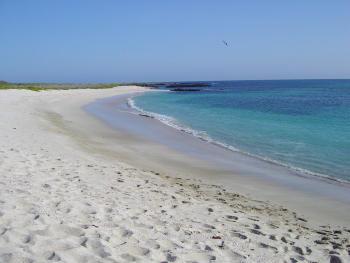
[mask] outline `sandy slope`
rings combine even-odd
[[[56,107],[76,108],[75,117],[85,118],[79,106],[95,98],[142,90],[137,87],[121,87],[111,90],[86,90],[41,92],[21,91],[0,91],[0,262],[128,262],[132,261],[147,262],[285,262],[350,262],[350,230],[345,228],[315,227],[296,214],[282,207],[250,199],[238,194],[229,193],[221,186],[209,185],[199,180],[168,177],[155,171],[146,171],[137,169],[100,153],[89,151],[89,142],[82,138],[67,131],[60,123],[64,121],[69,125],[69,117],[55,111]],[[79,98],[80,104],[68,105],[72,96]]]

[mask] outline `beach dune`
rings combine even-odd
[[[350,262],[350,228],[344,224],[317,224],[292,209],[274,202],[256,199],[241,193],[230,191],[220,184],[213,184],[198,176],[187,176],[192,172],[183,170],[173,171],[137,165],[149,148],[141,140],[136,142],[145,150],[141,152],[131,144],[124,143],[125,135],[106,126],[102,122],[87,114],[81,107],[94,100],[111,96],[146,91],[146,87],[123,86],[104,90],[58,90],[37,92],[21,90],[0,91],[0,262],[199,262]],[[91,135],[95,129],[100,129],[100,137]],[[116,146],[112,149],[105,142]]]

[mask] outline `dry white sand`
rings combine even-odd
[[[106,90],[76,90],[39,92],[12,90],[0,91],[0,262],[171,262],[350,262],[350,229],[344,227],[316,226],[287,208],[228,192],[224,187],[207,184],[199,179],[188,179],[170,177],[164,172],[142,170],[120,161],[125,159],[108,153],[97,137],[93,143],[86,137],[73,132],[74,120],[87,120],[87,115],[79,108],[93,99],[130,92],[143,91],[138,87],[119,87]],[[137,159],[139,153],[135,151],[127,160]],[[133,151],[125,146],[120,156]],[[86,131],[94,126],[79,126]]]

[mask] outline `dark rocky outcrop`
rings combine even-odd
[[[201,91],[201,89],[189,88],[173,88],[175,89],[171,89],[171,91],[178,92],[196,92]]]
[[[208,83],[203,83],[197,82],[199,83],[193,82],[195,83],[169,83],[165,86],[168,88],[190,88],[203,87],[207,87],[212,86]]]
[[[200,82],[155,82],[153,83],[130,83],[132,84],[150,88],[152,89],[156,89],[163,88],[170,89],[173,91],[201,91],[194,88],[207,87],[211,86],[211,84],[210,83]]]

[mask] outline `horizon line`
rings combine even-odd
[[[19,82],[13,81],[0,80],[0,82],[3,82],[11,84],[46,84],[106,84],[110,83],[123,84],[154,83],[172,83],[199,82],[208,82],[241,81],[286,81],[309,80],[350,80],[350,78],[287,78],[285,79],[233,79],[211,80],[178,80],[172,81],[174,80],[158,81],[101,81],[79,82],[63,82],[55,81],[51,82],[43,81],[23,81]]]

